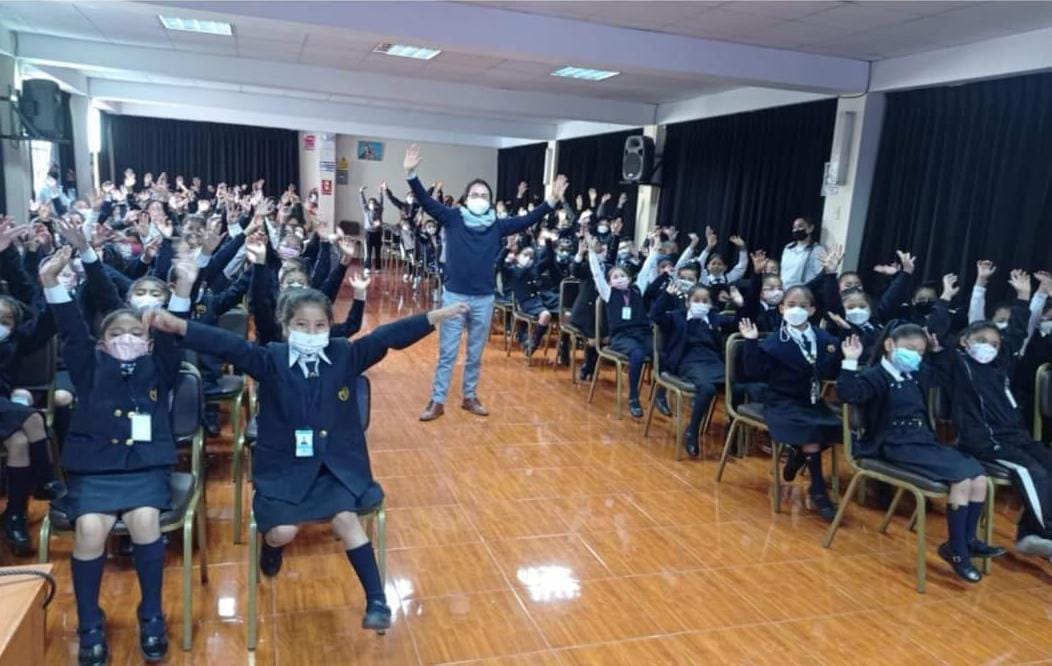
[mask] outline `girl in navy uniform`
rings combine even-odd
[[[537,316],[538,324],[534,329],[532,339],[524,341],[523,350],[526,357],[531,357],[544,338],[552,317],[552,311],[558,309],[558,295],[542,288],[543,275],[557,269],[554,263],[554,256],[548,244],[546,233],[542,231],[539,247],[525,247],[514,256],[510,251],[510,247],[505,250],[506,256],[501,264],[503,282],[510,285],[514,294],[518,310],[528,315]],[[509,238],[509,245],[514,241]]]
[[[961,333],[955,351],[945,360],[953,419],[958,431],[958,447],[980,460],[994,462],[1010,469],[1015,487],[1024,501],[1024,509],[1017,527],[1016,549],[1024,554],[1052,557],[1052,451],[1032,439],[1011,390],[1010,377],[1016,361],[1016,355],[1026,337],[1031,287],[1030,275],[1014,269],[1010,281],[1018,299],[1013,303],[1008,328],[1003,333],[991,320],[972,323]],[[945,308],[945,301],[940,301],[940,309]]]
[[[807,466],[810,473],[810,498],[813,506],[826,521],[833,521],[836,509],[828,495],[822,471],[821,449],[840,440],[840,420],[821,398],[821,382],[835,378],[840,359],[836,339],[822,329],[811,326],[808,321],[815,311],[813,294],[807,287],[796,286],[788,290],[780,306],[783,323],[779,330],[760,342],[758,328],[748,319],[741,320],[738,327],[747,341],[743,357],[743,370],[748,378],[767,382],[763,399],[765,419],[772,439],[791,448],[782,474],[786,481],[792,481],[802,467]]]
[[[664,336],[664,347],[660,350],[662,370],[694,385],[696,393],[693,399],[691,417],[684,436],[686,452],[693,458],[699,455],[699,436],[700,426],[712,401],[721,389],[725,378],[723,337],[721,329],[734,323],[734,318],[713,312],[713,304],[710,290],[706,286],[696,285],[687,292],[687,302],[684,310],[680,287],[672,281],[651,308],[650,317],[661,329]]]
[[[71,255],[68,247],[53,255],[40,269],[41,281],[63,342],[62,352],[76,389],[78,403],[60,461],[66,472],[68,495],[55,504],[75,522],[76,532],[71,569],[76,598],[80,641],[79,664],[105,664],[107,659],[103,614],[98,605],[106,538],[120,515],[131,533],[135,565],[142,595],[138,610],[141,653],[151,662],[163,658],[167,651],[166,627],[161,605],[164,547],[160,532],[160,513],[170,507],[170,469],[177,459],[171,431],[169,397],[179,374],[181,355],[170,335],[158,334],[151,343],[148,328],[134,310],[116,310],[103,319],[98,340],[92,339],[80,311],[56,278]],[[192,283],[180,282],[180,294],[187,297]]]
[[[987,493],[987,481],[982,464],[964,452],[939,444],[931,427],[928,415],[927,391],[936,383],[943,384],[947,378],[943,370],[944,362],[935,360],[950,353],[940,347],[936,338],[917,325],[891,323],[889,332],[882,336],[876,348],[872,366],[859,372],[859,361],[863,353],[863,344],[858,336],[852,336],[842,343],[844,359],[837,384],[838,396],[847,403],[867,407],[864,412],[865,436],[857,445],[859,456],[880,458],[930,479],[947,483],[950,487],[947,509],[948,541],[938,546],[939,555],[950,564],[959,577],[970,582],[979,582],[983,576],[972,564],[972,557],[987,558],[1002,555],[1005,549],[986,544],[977,538],[977,526]],[[933,363],[922,363],[923,354],[930,349]]]
[[[591,273],[589,262],[585,259],[588,248],[583,236],[579,241],[576,254],[570,260],[570,275],[579,280],[579,290],[571,310],[570,322],[589,340],[594,340],[596,336],[595,325],[595,301],[599,297]],[[581,382],[591,378],[597,359],[595,344],[587,343],[584,348],[585,354],[584,362],[579,371],[578,378]],[[583,211],[577,221],[583,229],[587,229],[592,215],[591,211]],[[604,248],[600,252],[600,262],[606,265]]]
[[[653,342],[650,322],[643,301],[639,285],[631,283],[631,279],[625,269],[619,266],[611,267],[608,277],[600,262],[598,241],[590,238],[591,244],[589,255],[590,266],[596,289],[605,306],[606,322],[610,335],[609,349],[626,355],[629,360],[629,410],[633,417],[642,418],[643,412],[639,399],[639,386],[643,365],[652,355]],[[649,257],[648,262],[655,258]]]
[[[281,568],[283,547],[294,539],[298,524],[329,518],[346,551],[364,589],[367,602],[362,628],[383,631],[389,627],[391,616],[374,553],[356,514],[370,511],[381,503],[384,494],[372,476],[364,432],[357,405],[356,378],[382,359],[390,349],[404,349],[429,334],[438,322],[466,314],[466,305],[456,305],[387,324],[356,340],[331,339],[332,304],[324,294],[306,287],[287,294],[282,300],[280,319],[287,341],[259,346],[227,332],[180,319],[163,312],[155,313],[152,327],[183,336],[182,345],[191,350],[208,351],[246,371],[259,383],[258,438],[253,463],[253,511],[260,530],[265,536],[259,565],[263,574],[275,576]]]

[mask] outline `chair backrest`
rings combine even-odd
[[[842,440],[844,447],[845,456],[853,467],[857,467],[854,449],[854,443],[858,437],[863,436],[863,429],[861,413],[857,406],[846,403],[842,403],[841,411],[842,429]]]
[[[371,418],[371,384],[369,378],[363,374],[357,377],[356,385],[357,399],[361,423],[364,430],[368,430]]]
[[[17,363],[13,379],[16,387],[34,391],[47,391],[53,387],[57,366],[57,355],[58,343],[57,336],[52,336],[48,343],[29,354],[21,357]]]
[[[220,316],[217,323],[217,327],[243,338],[248,338],[248,326],[249,316],[247,310],[242,307],[238,306],[227,311]]]
[[[653,334],[652,335],[653,348],[652,353],[653,374],[659,377],[661,373],[660,360],[661,355],[660,352],[664,346],[664,337],[662,329],[658,324],[654,323],[652,327]]]
[[[1035,400],[1034,435],[1036,440],[1042,441],[1043,433],[1043,419],[1052,418],[1052,363],[1045,363],[1038,368],[1035,379]]]
[[[734,407],[733,398],[735,391],[735,387],[739,374],[739,367],[746,340],[741,334],[736,332],[729,336],[725,342],[725,409],[730,419],[737,418],[737,413]]]
[[[580,288],[580,280],[572,278],[568,278],[561,281],[559,292],[559,325],[561,326],[571,318],[573,305],[577,298]]]
[[[361,235],[361,223],[357,222],[357,221],[341,220],[339,226],[346,236],[356,237]]]
[[[178,447],[189,444],[192,448],[191,457],[191,470],[196,478],[200,479],[204,436],[202,426],[204,405],[203,384],[198,369],[185,361],[181,366],[178,378],[172,390],[170,407],[172,434]]]
[[[601,335],[603,319],[605,311],[605,302],[601,297],[597,297],[595,303],[595,345],[596,353],[600,352],[602,348],[601,342],[602,334]]]

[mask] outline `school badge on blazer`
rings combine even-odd
[[[195,310],[198,315],[203,315],[207,312],[207,308],[205,304],[200,303],[196,305]]]
[[[345,386],[340,389],[338,393],[338,397],[340,401],[348,401],[350,396],[350,392],[348,387]]]
[[[149,392],[149,398],[151,401],[155,402],[157,401],[158,393],[156,388],[152,388]]]
[[[836,349],[834,345],[831,344],[827,346],[827,352],[831,354],[836,352]]]

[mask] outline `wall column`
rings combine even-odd
[[[641,247],[646,235],[656,226],[661,190],[658,186],[640,184],[638,188],[638,193],[636,206],[635,241],[637,247]],[[654,140],[655,146],[655,155],[663,155],[666,133],[666,127],[662,125],[648,125],[643,128],[643,135]]]

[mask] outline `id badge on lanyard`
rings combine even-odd
[[[630,297],[627,293],[624,296],[625,305],[622,308],[621,315],[623,321],[630,321],[632,318],[632,310],[630,302]]]
[[[815,353],[812,353],[808,344],[804,341],[798,341],[801,352],[805,359],[811,367],[812,371],[810,386],[810,400],[812,405],[817,405],[821,395],[821,386],[817,376],[816,364],[817,362],[817,341],[815,347]]]

